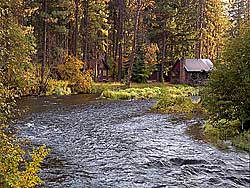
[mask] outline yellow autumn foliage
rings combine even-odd
[[[37,186],[42,183],[41,179],[37,175],[40,169],[42,160],[46,157],[49,151],[43,146],[35,148],[31,151],[27,149],[27,146],[23,140],[15,136],[16,128],[12,126],[8,126],[14,116],[14,106],[16,94],[7,87],[3,85],[0,76],[0,140],[0,188],[32,188]]]
[[[65,64],[62,64],[58,66],[58,71],[60,76],[62,80],[69,81],[69,87],[71,88],[72,92],[81,93],[85,93],[89,91],[90,91],[91,88],[93,83],[91,72],[92,71],[87,70],[83,70],[84,63],[78,59],[74,57],[70,56],[68,56],[67,55]]]

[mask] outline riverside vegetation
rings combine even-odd
[[[16,129],[13,125],[15,116],[17,115],[17,111],[15,109],[15,100],[18,95],[15,90],[4,86],[3,84],[0,84],[0,141],[0,187],[7,188],[15,187],[20,188],[30,188],[35,187],[43,182],[41,180],[37,175],[41,167],[41,162],[47,155],[49,151],[45,146],[43,146],[31,149],[27,149],[28,143],[22,139],[16,136]],[[4,77],[0,76],[0,80]]]
[[[223,56],[223,64],[218,65],[215,71],[211,74],[208,82],[203,91],[203,102],[208,114],[208,121],[205,130],[209,133],[211,129],[216,133],[215,135],[221,139],[227,137],[227,139],[231,139],[234,145],[239,146],[250,152],[250,132],[246,130],[250,129],[249,121],[250,119],[250,28],[248,24],[242,24],[242,27],[239,31],[238,35],[228,41]]]

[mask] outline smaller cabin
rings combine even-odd
[[[107,82],[109,78],[109,68],[110,70],[108,63],[103,59],[102,58],[97,66],[97,72],[98,70],[97,77],[98,82]]]
[[[208,77],[209,71],[210,73],[213,69],[213,63],[208,59],[181,59],[183,60],[178,60],[173,66],[169,74],[171,84],[172,83],[176,83],[194,85],[192,86],[199,85],[204,85],[206,82]]]
[[[93,76],[95,81],[98,82],[107,82],[109,79],[109,72],[110,68],[107,62],[107,60],[105,56],[104,55],[100,55],[99,59],[95,59],[95,58],[92,59],[87,62],[87,66],[85,68],[93,71]]]

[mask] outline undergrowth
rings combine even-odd
[[[246,151],[250,152],[250,131],[243,131],[245,132],[241,133],[237,136],[232,139],[232,141],[233,145],[237,147]]]
[[[249,152],[250,150],[250,131],[245,131],[241,132],[241,123],[239,120],[235,120],[231,121],[224,119],[222,119],[218,121],[207,120],[203,128],[206,140],[207,140],[217,146],[219,146],[223,145],[224,141],[229,141],[233,144],[232,145],[238,148]]]
[[[155,99],[160,97],[162,89],[158,87],[154,87],[152,88],[132,88],[124,89],[116,91],[113,91],[109,89],[103,91],[103,92],[101,96],[102,97],[109,99],[117,100],[121,99],[122,100],[139,99]]]
[[[171,87],[167,87],[162,90],[161,96],[158,102],[154,105],[152,109],[159,112],[174,113],[186,113],[201,112],[202,110],[200,100],[195,100],[197,101],[192,100],[192,96],[198,95],[198,89],[188,86],[184,86],[180,85],[180,86]]]

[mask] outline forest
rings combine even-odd
[[[227,140],[235,137],[235,145],[249,151],[250,134],[248,130],[250,126],[250,6],[250,0],[92,0],[0,0],[0,138],[0,187],[10,187],[27,188],[35,187],[43,182],[37,175],[41,167],[41,163],[51,150],[44,145],[28,151],[22,147],[27,143],[16,135],[14,125],[19,113],[16,107],[16,103],[19,97],[101,93],[103,97],[117,99],[130,99],[157,98],[158,102],[152,109],[167,113],[192,112],[203,111],[206,121],[204,131],[211,139]],[[215,69],[209,76],[207,84],[197,89],[189,86],[178,86],[171,88],[165,88],[165,79],[173,65],[182,58],[209,59],[214,63]],[[144,89],[136,88],[121,90],[137,84],[147,83],[149,78],[155,71],[159,71],[159,81],[163,84],[164,88],[152,87]],[[202,104],[194,104],[186,100],[191,95],[200,95]],[[118,83],[123,86],[113,88],[112,83]]]
[[[24,94],[43,94],[53,80],[68,80],[64,69],[73,69],[83,65],[81,71],[86,79],[90,73],[94,81],[98,81],[99,73],[97,67],[103,64],[108,67],[110,80],[129,83],[131,79],[137,82],[146,82],[151,73],[157,68],[160,72],[160,81],[164,82],[163,77],[171,65],[179,59],[184,57],[197,58],[209,58],[213,62],[220,62],[226,37],[234,37],[240,27],[242,15],[248,16],[248,4],[237,1],[230,6],[230,18],[228,11],[228,6],[225,2],[216,0],[206,1],[191,0],[169,1],[75,1],[66,0],[64,1],[55,0],[51,1],[1,1],[1,58],[4,63],[2,67],[6,74],[7,81],[18,85]],[[80,60],[77,64],[74,58]],[[87,82],[84,87],[88,87]]]

